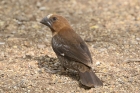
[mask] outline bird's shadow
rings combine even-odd
[[[58,58],[49,57],[48,55],[44,55],[46,56],[34,57],[30,57],[34,60],[37,60],[38,64],[39,69],[40,68],[43,68],[45,72],[55,74],[57,74],[61,76],[64,76],[72,78],[74,80],[78,81],[79,83],[79,87],[86,89],[90,89],[90,88],[83,85],[79,82],[79,77],[78,72],[74,71],[75,70],[66,69],[66,71],[65,72],[61,72],[62,67],[58,59]]]

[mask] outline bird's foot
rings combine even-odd
[[[60,69],[51,69],[45,68],[45,71],[52,74],[62,74],[66,72],[66,70],[64,68]]]

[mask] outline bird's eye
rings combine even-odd
[[[58,19],[55,17],[52,18],[54,22],[55,21]]]

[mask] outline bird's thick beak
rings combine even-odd
[[[44,18],[39,22],[51,28],[52,25],[50,20],[46,17]]]

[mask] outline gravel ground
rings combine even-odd
[[[0,3],[0,93],[140,93],[140,0],[1,0]],[[38,22],[42,19],[42,18],[50,13],[54,13],[59,14],[67,18],[73,28],[87,43],[91,52],[92,56],[94,62],[93,67],[95,71],[99,78],[104,82],[104,86],[99,88],[94,88],[88,89],[80,85],[78,81],[78,76],[76,72],[68,70],[66,73],[62,74],[58,73],[54,74],[50,73],[51,71],[62,68],[61,67],[58,60],[52,49],[50,44],[51,36],[51,32],[48,28]]]

